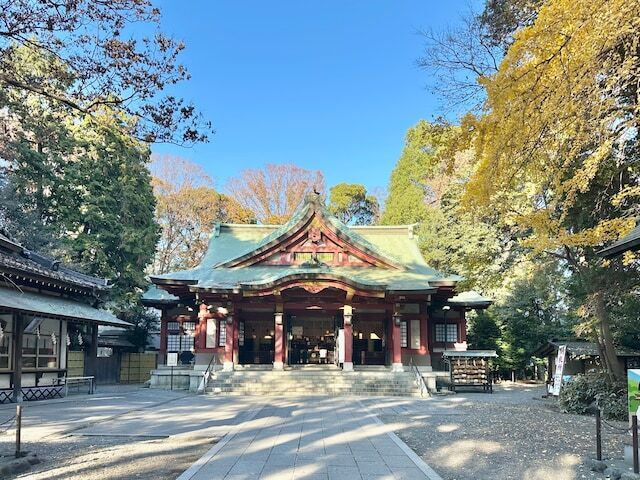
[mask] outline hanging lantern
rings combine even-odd
[[[52,332],[51,335],[51,340],[53,345],[57,345],[57,338],[54,332]]]
[[[71,345],[71,339],[68,333],[66,335],[66,345],[69,346]]]
[[[4,335],[4,331],[1,324],[0,327],[0,342],[3,339]]]
[[[78,343],[79,345],[83,345],[82,333],[78,333]]]
[[[39,325],[36,329],[36,335],[39,340],[40,338],[40,329]]]

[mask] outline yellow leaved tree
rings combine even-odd
[[[470,132],[478,161],[475,171],[465,189],[464,201],[467,208],[497,212],[502,222],[516,227],[524,244],[537,253],[546,253],[559,259],[576,279],[582,302],[579,310],[584,319],[582,327],[598,344],[604,368],[615,378],[622,378],[623,370],[616,358],[609,324],[606,286],[612,273],[602,268],[602,262],[595,253],[603,244],[624,234],[633,227],[638,211],[634,201],[638,194],[640,105],[640,0],[556,0],[544,3],[533,24],[518,31],[495,75],[479,79],[488,93],[484,110],[480,115],[467,117],[463,122],[464,130]]]

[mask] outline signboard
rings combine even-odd
[[[562,379],[563,373],[566,357],[566,345],[560,345],[558,349],[558,354],[556,359],[554,376],[553,379],[553,385],[551,390],[551,394],[555,396],[559,396],[562,383]]]
[[[628,401],[629,413],[634,414],[636,413],[640,404],[640,369],[629,369],[627,373],[628,379],[627,378],[628,386]]]
[[[178,353],[176,352],[170,352],[168,353],[167,354],[167,366],[174,367],[178,365]]]

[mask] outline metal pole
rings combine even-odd
[[[633,413],[632,418],[632,437],[633,459],[633,472],[637,474],[640,472],[639,464],[638,449],[638,424],[637,415]]]
[[[171,366],[171,370],[170,383],[170,389],[173,390],[173,372],[174,368],[175,367]]]
[[[602,459],[602,452],[601,429],[601,413],[599,407],[596,411],[596,459],[600,462]]]
[[[21,458],[21,431],[22,409],[22,405],[18,404],[16,407],[16,439],[15,458]]]

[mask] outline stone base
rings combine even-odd
[[[282,362],[273,362],[273,370],[284,370],[284,363]]]
[[[391,371],[394,372],[404,372],[403,364],[401,363],[393,363],[392,366]]]
[[[343,371],[353,371],[353,363],[351,362],[344,362],[343,365]]]

